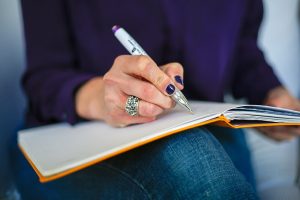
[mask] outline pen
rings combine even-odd
[[[148,55],[143,49],[127,32],[127,31],[119,26],[115,25],[116,26],[113,26],[112,30],[115,36],[119,41],[131,54],[132,55]],[[172,99],[178,104],[188,111],[192,113],[193,113],[191,108],[189,105],[187,100],[180,90],[176,87],[175,86],[175,91],[171,96]]]

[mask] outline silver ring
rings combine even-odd
[[[129,96],[127,99],[125,107],[125,111],[131,116],[135,116],[138,115],[139,98],[135,96]]]

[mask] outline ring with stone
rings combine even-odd
[[[129,96],[127,99],[125,107],[125,111],[131,116],[137,116],[138,114],[139,98],[135,96]]]

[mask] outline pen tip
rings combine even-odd
[[[121,27],[118,25],[114,25],[112,28],[113,33],[114,33]]]
[[[188,109],[191,114],[195,114],[189,106]]]
[[[184,106],[184,107],[190,114],[194,114],[194,113],[188,103],[186,102]]]

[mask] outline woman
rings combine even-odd
[[[28,0],[22,2],[27,50],[27,68],[22,82],[29,101],[27,117],[27,126],[35,126],[63,121],[73,124],[82,120],[102,120],[113,126],[121,127],[153,121],[159,115],[175,105],[171,98],[175,86],[181,90],[185,87],[184,93],[188,98],[212,101],[223,101],[224,93],[230,92],[237,98],[246,97],[250,103],[262,103],[294,109],[299,109],[299,102],[285,90],[265,61],[257,45],[257,34],[262,16],[262,4],[261,0],[201,1],[162,1],[158,0],[140,1],[135,0],[121,1],[114,0],[108,1],[100,0],[86,1],[50,0],[38,1]],[[254,182],[249,153],[242,130],[236,131],[223,128],[202,127],[194,129],[157,141],[108,160],[69,176],[46,184],[39,184],[27,163],[19,157],[17,164],[17,185],[24,199],[41,198],[61,199],[66,198],[78,199],[87,198],[116,199],[255,199]],[[130,32],[151,56],[128,56],[123,48],[116,40],[111,32],[111,27],[115,24],[120,24]],[[300,133],[298,128],[280,128],[275,130],[261,129],[264,133],[275,139],[289,139]],[[132,95],[139,98],[138,116],[129,116],[125,109],[127,100]],[[183,73],[186,77],[183,85]],[[216,140],[215,135],[223,145]]]

